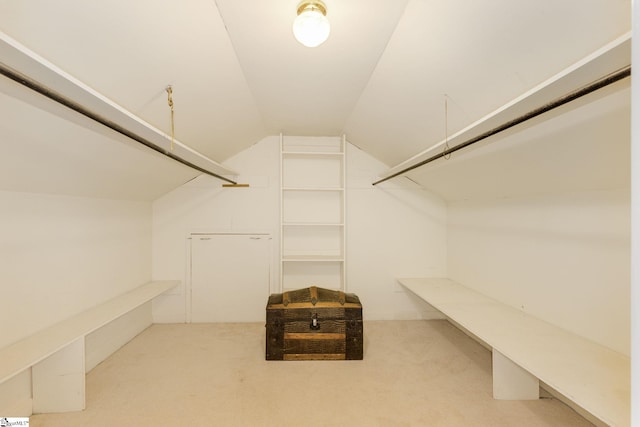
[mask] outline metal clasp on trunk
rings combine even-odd
[[[317,313],[315,313],[312,318],[312,320],[310,324],[310,329],[314,330],[318,330],[320,329],[320,325],[318,321],[318,317]]]

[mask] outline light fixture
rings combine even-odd
[[[326,16],[327,11],[325,5],[321,1],[311,0],[302,2],[299,6],[297,12],[297,16],[293,24],[293,32],[296,39],[305,46],[310,47],[315,47],[320,45],[328,38],[330,31],[330,24]]]

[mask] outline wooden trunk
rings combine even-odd
[[[311,286],[313,287],[271,295],[266,308],[266,360],[363,360],[363,336],[362,307],[357,295]]]

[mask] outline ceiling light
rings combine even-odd
[[[328,38],[330,31],[330,24],[326,16],[326,6],[320,1],[315,1],[305,1],[300,4],[297,11],[297,16],[293,24],[293,32],[296,39],[305,46],[310,47],[315,47],[320,45]]]

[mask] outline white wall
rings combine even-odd
[[[349,146],[347,168],[347,278],[348,290],[357,294],[362,302],[365,319],[391,320],[396,319],[441,318],[440,314],[432,308],[405,291],[395,280],[401,277],[446,277],[446,229],[447,213],[444,201],[405,178],[400,178],[375,186],[371,185],[380,173],[386,171],[388,167],[354,146]]]
[[[3,325],[0,329],[0,348],[29,334],[100,303],[148,281],[151,275],[151,211],[149,202],[124,201],[65,196],[0,191],[0,257],[2,265],[0,272],[0,299],[2,306]]]
[[[424,191],[407,185],[401,188],[394,184],[377,187],[370,186],[377,174],[388,168],[349,144],[347,152],[347,290],[358,294],[363,302],[365,319],[416,318],[435,315],[425,312],[424,306],[407,295],[395,282],[395,277],[404,276],[445,275],[446,270],[446,208],[445,203]],[[250,182],[251,188],[221,188],[219,182],[205,177],[197,178],[153,202],[153,278],[188,280],[188,235],[192,232],[270,232],[273,236],[272,268],[273,272],[272,292],[277,292],[279,284],[279,137],[268,137],[225,162],[224,165],[241,173],[239,182]],[[154,299],[154,321],[159,322],[185,322],[185,286],[171,294]]]
[[[476,202],[451,202],[449,207],[448,250],[449,277],[515,307],[628,355],[630,351],[629,335],[630,231],[630,190],[618,190],[524,197]]]
[[[182,280],[183,284],[168,295],[161,295],[154,300],[154,322],[182,322],[186,321],[185,304],[186,287],[189,283],[188,271],[189,253],[189,233],[196,232],[270,233],[274,236],[272,262],[275,270],[277,266],[279,242],[277,238],[279,223],[279,137],[268,137],[226,161],[223,165],[239,172],[238,183],[250,183],[250,188],[222,188],[219,180],[206,176],[201,176],[166,194],[153,202],[153,278]],[[274,275],[273,283],[278,283],[279,278]]]

